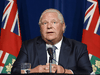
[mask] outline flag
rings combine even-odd
[[[11,73],[11,69],[14,62],[15,61],[18,54],[20,50],[22,42],[21,38],[20,29],[18,14],[17,4],[17,0],[6,0],[5,3],[5,7],[3,13],[1,28],[0,44],[0,73],[5,73],[9,74]]]
[[[85,43],[87,45],[87,49],[89,54],[90,61],[93,69],[93,72],[91,73],[100,74],[100,16],[99,11],[98,0],[87,0],[86,10],[85,14],[84,23],[83,32],[82,39],[82,43]]]

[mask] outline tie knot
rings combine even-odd
[[[56,50],[58,48],[55,46],[53,46],[54,49],[52,50]]]

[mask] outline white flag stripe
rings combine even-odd
[[[85,20],[86,21],[90,16],[90,18],[86,27],[86,30],[88,30],[90,26],[91,21],[93,16],[94,10],[93,9],[86,15]]]
[[[91,0],[87,0],[92,3],[93,3],[91,7],[89,7],[86,12],[90,9],[89,8],[90,8],[94,5],[93,9],[87,14],[84,20],[84,23],[90,16],[90,18],[87,25],[86,30],[88,30],[93,17],[97,4],[97,2]]]
[[[0,66],[0,74],[2,72],[3,68],[4,67]]]
[[[89,75],[96,75],[95,72],[93,72]]]
[[[13,1],[10,6],[7,10],[4,15],[8,15],[7,16],[3,29],[5,29],[7,24],[7,21],[9,17],[13,4]],[[3,20],[3,19],[6,17],[3,16],[2,22]]]
[[[19,23],[19,19],[17,15],[18,27],[18,34],[20,37],[20,30],[19,27],[20,29]],[[18,13],[18,10],[17,11]]]
[[[9,53],[6,53],[4,58],[2,62],[4,65],[9,55]]]
[[[18,17],[17,18],[18,12],[16,12],[16,15],[12,26],[11,31],[12,33],[14,31],[15,25],[17,20],[16,20]]]
[[[4,51],[0,50],[0,59],[1,57],[3,52]]]
[[[94,33],[96,34],[99,27],[100,21],[100,17],[99,17],[96,27]]]
[[[91,60],[92,56],[92,54],[89,54],[89,60]]]

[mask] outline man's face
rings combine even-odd
[[[40,30],[42,38],[46,41],[49,40],[53,40],[51,41],[55,40],[56,42],[60,41],[63,35],[64,30],[65,28],[65,24],[61,24],[59,18],[58,19],[58,14],[55,12],[46,12],[48,13],[43,14],[41,21]]]

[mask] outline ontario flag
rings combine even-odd
[[[18,16],[17,1],[15,0],[5,0],[5,7],[3,13],[2,23],[1,28],[0,45],[0,73],[4,73],[9,74],[11,73],[11,69],[14,62],[15,61],[18,54],[20,50],[22,42],[21,38],[20,29],[19,21]]]
[[[93,69],[93,72],[92,73],[96,74],[100,74],[100,16],[98,2],[97,0],[87,0],[87,4],[86,9],[84,21],[83,33],[82,38],[82,43],[85,43],[87,45],[87,49],[89,54],[90,61]]]

